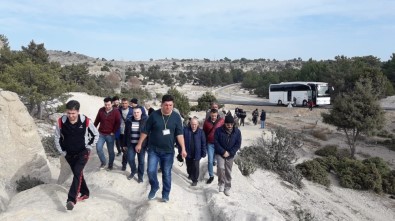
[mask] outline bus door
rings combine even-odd
[[[292,91],[287,91],[287,100],[288,102],[292,102]]]

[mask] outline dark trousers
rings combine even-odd
[[[78,154],[74,155],[66,155],[66,159],[69,164],[74,176],[73,179],[72,184],[69,190],[68,197],[67,201],[71,201],[75,203],[77,202],[77,198],[79,193],[81,193],[81,195],[85,195],[89,196],[89,190],[86,184],[83,174],[83,170],[89,158],[90,153],[91,152],[87,149],[82,152]]]
[[[186,162],[187,172],[193,182],[197,182],[199,177],[199,171],[200,165],[199,167],[200,161],[201,160],[196,160],[188,158],[186,158]]]
[[[125,151],[124,148],[126,145],[124,141],[124,134],[120,134],[120,139],[119,137],[120,142],[120,145],[122,153],[122,166],[125,167],[126,167],[126,166],[128,162],[127,153],[128,152],[126,147],[125,149],[126,149]]]
[[[115,145],[117,149],[119,155],[122,151],[121,148],[121,138],[115,138]]]

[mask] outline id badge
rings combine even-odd
[[[161,132],[163,132],[163,135],[170,135],[170,130],[169,129],[165,129]]]

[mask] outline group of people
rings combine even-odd
[[[181,115],[174,110],[174,98],[170,95],[164,95],[162,99],[161,108],[157,110],[148,107],[148,116],[144,107],[140,106],[136,98],[129,100],[123,97],[120,102],[118,97],[104,99],[104,106],[100,108],[93,123],[88,117],[79,113],[80,103],[74,99],[66,103],[66,114],[59,119],[55,131],[55,143],[58,150],[65,158],[69,164],[74,175],[69,191],[66,206],[67,210],[72,210],[77,202],[88,199],[90,194],[83,174],[83,170],[90,156],[92,148],[96,145],[96,150],[101,163],[99,169],[113,170],[115,156],[114,145],[118,151],[118,155],[122,155],[122,170],[126,170],[126,164],[130,165],[131,173],[126,177],[130,180],[134,178],[136,174],[138,183],[143,182],[145,158],[147,152],[147,174],[151,188],[148,195],[149,200],[155,199],[159,188],[159,182],[157,178],[158,164],[162,172],[162,202],[168,202],[171,188],[171,173],[175,152],[175,144],[177,144],[179,155],[186,161],[188,177],[192,181],[191,185],[196,187],[199,176],[200,160],[207,155],[209,176],[207,184],[213,183],[214,177],[213,166],[217,165],[218,184],[219,192],[224,192],[226,196],[230,196],[231,180],[231,175],[233,159],[241,144],[241,135],[240,130],[236,128],[234,118],[218,111],[218,104],[213,102],[201,129],[197,118],[192,118],[187,126],[183,127]],[[108,162],[103,150],[105,143],[108,151]],[[136,154],[138,163],[136,166],[135,160]]]

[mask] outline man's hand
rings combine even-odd
[[[140,153],[141,149],[141,144],[137,144],[135,148],[135,151],[138,153]]]
[[[186,148],[182,148],[181,154],[183,158],[186,158],[187,154],[186,150],[184,149]]]
[[[224,158],[226,158],[230,156],[230,155],[226,150],[225,153],[223,155]]]

